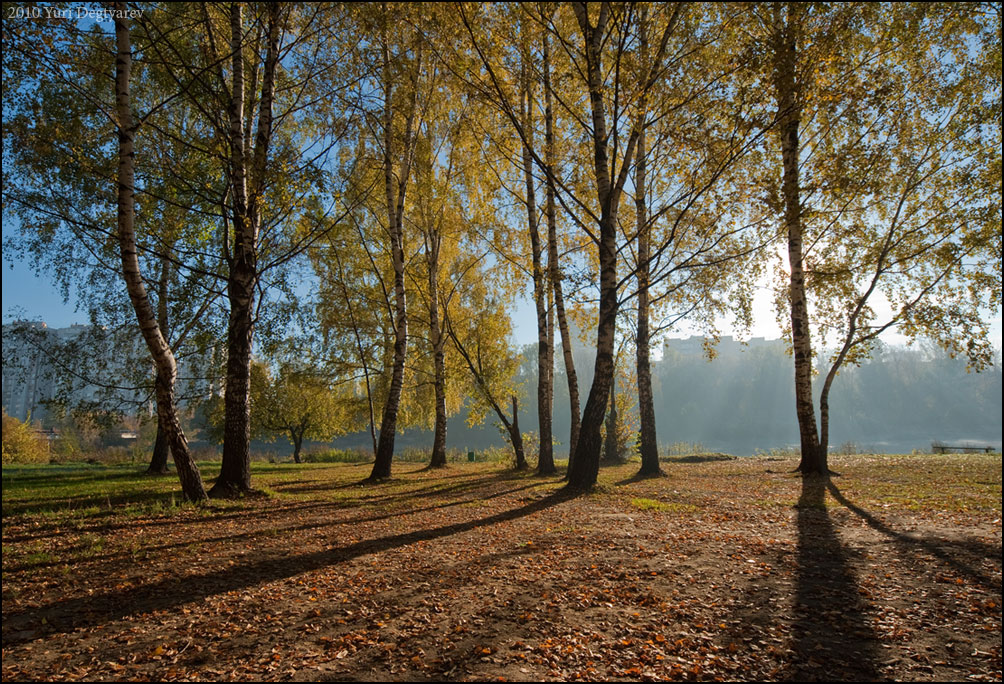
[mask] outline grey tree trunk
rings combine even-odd
[[[169,473],[168,464],[170,453],[166,432],[163,426],[161,417],[158,410],[158,422],[156,434],[151,460],[145,474],[156,475],[164,475]]]
[[[131,43],[124,3],[115,3],[116,15],[114,19],[117,49],[115,86],[118,123],[118,150],[117,229],[123,275],[139,326],[157,369],[158,377],[164,380],[156,384],[156,395],[158,411],[176,466],[184,497],[189,501],[202,502],[208,498],[198,469],[189,452],[187,440],[178,419],[174,397],[174,387],[177,371],[175,358],[160,329],[140,272],[135,233],[134,189],[135,185],[134,126],[131,110],[130,82],[131,74]]]
[[[260,217],[260,202],[264,187],[264,173],[272,132],[272,108],[278,59],[279,7],[275,2],[268,6],[267,51],[263,74],[251,176],[252,190],[248,191],[247,129],[244,124],[245,93],[242,10],[238,2],[231,6],[232,91],[229,140],[231,150],[230,163],[232,204],[233,248],[230,257],[227,293],[230,309],[227,338],[228,354],[224,401],[225,411],[223,457],[221,471],[210,493],[214,497],[229,498],[240,496],[251,490],[250,453],[250,372],[253,338],[255,291],[258,281],[258,233]]]
[[[527,64],[528,56],[524,51],[522,70],[523,91],[521,102],[524,136],[522,148],[522,158],[526,192],[526,204],[529,234],[531,242],[533,292],[537,322],[537,347],[538,372],[537,395],[539,435],[538,474],[551,474],[556,472],[553,456],[551,414],[552,400],[551,372],[548,364],[552,361],[548,336],[547,311],[547,288],[544,270],[542,266],[542,246],[540,238],[531,147],[533,143],[533,101],[530,89]]]
[[[571,340],[564,304],[562,278],[557,243],[555,188],[553,177],[548,172],[546,188],[546,211],[548,227],[548,271],[554,299],[554,306],[561,338],[563,358],[569,396],[571,423],[569,441],[569,457],[574,453],[580,430],[580,404],[577,377],[572,353]],[[545,104],[545,149],[546,163],[551,172],[556,168],[556,159],[554,135],[554,120],[550,76],[550,58],[549,37],[545,34],[543,41],[543,61]],[[552,345],[550,367],[553,367],[553,347]]]
[[[647,476],[658,475],[662,473],[659,463],[650,359],[650,335],[649,331],[650,303],[649,291],[650,265],[650,230],[647,205],[646,165],[647,153],[644,123],[647,107],[647,94],[643,92],[640,104],[639,131],[636,153],[635,184],[636,225],[638,234],[637,257],[638,305],[636,341],[636,371],[638,383],[639,416],[640,420],[640,446],[641,466],[638,474]],[[643,63],[647,59],[647,13],[643,7],[639,16],[639,39]]]
[[[407,118],[401,168],[395,188],[393,116],[393,87],[388,40],[386,32],[387,13],[385,6],[383,43],[384,95],[383,125],[384,129],[384,181],[394,273],[394,322],[395,338],[390,387],[383,411],[375,461],[369,480],[390,478],[399,408],[406,360],[408,322],[404,272],[403,221],[404,207],[413,143],[413,127],[417,106],[418,78],[421,68],[421,48],[418,53],[411,106]]]
[[[609,408],[606,419],[606,428],[604,452],[603,460],[608,463],[616,463],[619,459],[617,444],[618,420],[616,401],[616,372],[611,380],[609,402]]]
[[[524,446],[518,422],[518,400],[515,394],[511,396],[512,410],[512,421],[507,426],[514,451],[515,457],[515,468],[518,470],[525,470],[528,466],[525,456]]]
[[[640,448],[641,464],[639,475],[658,475],[662,473],[659,462],[650,357],[649,312],[649,239],[647,227],[640,230],[638,240],[638,258],[639,262],[638,281],[638,313],[636,351],[636,370],[638,381],[639,414],[640,422]],[[639,203],[639,223],[646,219],[641,218],[645,213],[643,198]]]
[[[164,475],[169,473],[168,464],[168,460],[170,456],[170,450],[167,433],[164,427],[168,419],[160,414],[159,403],[157,406],[157,426],[156,435],[150,462],[145,473],[152,475]],[[156,385],[160,385],[162,381],[158,372],[155,379]],[[155,387],[155,392],[159,391],[159,387]]]
[[[585,42],[586,62],[591,109],[594,158],[594,176],[600,210],[599,225],[599,237],[600,297],[593,382],[583,412],[580,435],[569,466],[568,485],[570,489],[581,490],[592,488],[597,479],[602,445],[601,430],[614,371],[613,355],[616,319],[618,309],[616,264],[617,260],[616,238],[617,208],[625,177],[622,173],[616,182],[612,182],[609,166],[607,126],[602,91],[601,45],[609,15],[609,6],[605,4],[601,7],[596,27],[590,24],[585,3],[575,3],[573,7]],[[629,142],[627,158],[632,155],[635,137]]]
[[[799,131],[801,107],[795,74],[797,59],[797,21],[790,15],[796,9],[788,4],[786,13],[777,5],[774,9],[774,86],[778,109],[778,121],[781,140],[783,170],[782,191],[784,203],[784,220],[787,234],[790,271],[789,288],[790,315],[794,356],[796,408],[801,444],[801,459],[799,470],[806,474],[827,472],[826,453],[821,450],[817,430],[812,394],[812,354],[802,250],[802,230],[799,179]]]
[[[603,95],[604,71],[601,59],[612,5],[604,3],[600,6],[595,27],[591,24],[586,3],[576,2],[572,7],[584,41],[585,65],[591,109],[594,177],[600,214],[598,218],[598,252],[600,272],[600,295],[594,378],[582,417],[582,430],[569,468],[568,487],[574,490],[589,489],[596,483],[601,445],[600,429],[614,372],[613,353],[617,311],[617,213],[622,192],[635,156],[635,149],[641,130],[635,125],[620,156],[615,142],[609,139]],[[645,75],[641,80],[639,94],[648,91],[659,78],[659,67],[666,52],[669,38],[675,29],[681,5],[677,4],[662,34],[655,56],[644,68]],[[620,167],[611,164],[608,148],[612,141],[614,145],[614,159],[621,158]],[[615,99],[621,90],[615,86],[614,93]],[[622,72],[616,68],[615,79]]]
[[[438,236],[434,236],[427,250],[428,277],[430,294],[429,303],[430,338],[433,351],[435,402],[435,419],[433,448],[429,468],[446,467],[446,445],[447,427],[445,373],[445,336],[441,329],[439,312],[438,283],[440,244]]]
[[[165,254],[161,259],[161,268],[158,282],[157,303],[157,313],[158,325],[164,338],[169,341],[168,301],[170,269],[170,262]],[[169,448],[166,435],[162,427],[162,418],[158,412],[158,421],[156,437],[150,463],[146,471],[147,474],[160,475],[168,473]],[[155,383],[163,382],[155,367],[154,371]]]
[[[392,255],[394,271],[394,287],[395,317],[394,324],[395,336],[390,385],[382,416],[376,456],[370,479],[381,479],[390,477],[396,431],[396,424],[402,391],[407,349],[407,329],[408,323],[404,273],[403,233],[393,201],[393,166],[385,166],[385,177],[388,190],[388,199]],[[388,133],[386,143],[389,147],[390,130],[388,122]],[[385,164],[390,164],[389,159],[385,159]],[[390,109],[388,104],[387,111],[389,116]]]

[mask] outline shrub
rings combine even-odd
[[[467,453],[472,450],[475,454],[475,458],[476,462],[481,463],[486,462],[504,464],[511,466],[515,463],[515,458],[512,448],[508,444],[505,446],[492,446],[481,448],[471,448],[462,450],[452,449],[448,454],[448,460],[454,462],[467,462],[468,458]]]
[[[305,463],[360,463],[372,461],[372,455],[358,450],[329,449],[322,451],[310,452],[303,454],[302,458]]]
[[[662,460],[667,460],[673,456],[686,456],[706,453],[707,450],[702,443],[678,442],[660,448]]]
[[[765,451],[761,449],[757,448],[754,453],[754,457],[764,458],[768,460],[776,460],[799,459],[801,454],[799,446],[788,446],[786,447],[775,447]]]
[[[48,440],[31,427],[28,422],[22,422],[3,411],[2,416],[2,463],[48,463],[50,459]]]

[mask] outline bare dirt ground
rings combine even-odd
[[[634,480],[635,464],[604,469],[600,491],[572,498],[559,492],[560,481],[478,465],[428,472],[415,465],[396,465],[394,479],[382,485],[359,485],[367,466],[316,468],[269,485],[276,495],[208,513],[185,508],[147,517],[114,513],[94,520],[32,515],[8,516],[3,525],[3,680],[12,680],[690,680],[1001,680],[1001,581],[1000,458],[986,472],[956,474],[947,458],[925,461],[926,474],[912,465],[837,460],[838,477],[805,481],[791,474],[794,462],[753,460],[667,465],[668,478]],[[996,506],[960,500],[981,487],[996,493]]]

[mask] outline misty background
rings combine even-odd
[[[930,451],[932,442],[1002,448],[1002,383],[999,351],[994,366],[980,373],[967,372],[964,362],[931,345],[904,346],[883,344],[860,367],[848,367],[834,380],[830,405],[830,449],[835,452],[909,453],[915,450]],[[724,335],[709,357],[704,338],[667,339],[653,355],[653,386],[660,451],[711,451],[743,456],[798,446],[798,429],[794,406],[793,367],[786,340],[754,337],[745,344]],[[47,398],[55,396],[59,386],[53,376],[60,373],[4,326],[4,411],[24,421],[29,415],[45,427],[57,425],[48,409]],[[447,447],[465,452],[495,447],[509,450],[508,440],[496,426],[493,415],[484,424],[468,427],[466,410],[449,418]],[[522,360],[518,374],[519,424],[524,435],[538,432],[536,396],[536,344],[522,345]],[[628,426],[637,427],[634,348],[627,344],[618,359],[618,413]],[[560,357],[555,364],[553,417],[556,455],[566,457],[570,418],[566,378]],[[372,454],[370,434],[361,430],[328,443],[305,443],[306,453],[334,447]],[[581,389],[592,383],[593,352],[577,338],[573,351]],[[401,449],[430,449],[432,431],[413,428],[401,431],[396,441]],[[259,457],[288,456],[293,452],[288,440],[280,433],[273,442],[253,441],[252,450]],[[28,328],[63,342],[72,341],[93,328],[83,325],[55,329],[32,323]],[[205,439],[205,416],[198,413],[187,420],[192,446],[214,452],[217,447]],[[110,380],[122,374],[126,357],[116,352],[107,358],[105,372]],[[74,400],[109,406],[92,386],[77,389]],[[138,399],[129,392],[122,405],[135,405]],[[813,379],[817,398],[823,376]],[[527,456],[535,458],[535,445]]]
[[[935,441],[1002,448],[1002,377],[999,357],[993,367],[980,373],[967,372],[965,363],[932,346],[882,346],[862,366],[845,368],[832,384],[830,406],[831,451],[850,450],[881,453],[909,453],[915,449],[927,452]],[[798,445],[792,361],[784,340],[751,339],[746,346],[727,336],[715,347],[716,358],[708,360],[701,337],[665,340],[660,358],[653,363],[653,385],[660,449],[680,442],[699,443],[705,450],[741,456]],[[450,418],[447,440],[449,448],[476,449],[507,446],[507,441],[490,421],[470,429],[463,413]],[[519,421],[522,432],[537,432],[536,345],[525,345],[519,379],[522,384]],[[559,359],[555,367],[554,430],[558,454],[566,453],[570,420],[566,379]],[[636,424],[633,376],[634,353],[621,355],[618,365],[618,411]],[[574,352],[580,387],[589,387],[592,374],[592,352],[579,345]],[[402,447],[430,447],[432,432],[412,429],[398,436]],[[370,449],[369,434],[359,433],[333,441],[335,447]],[[285,444],[281,440],[268,446],[284,454]],[[817,397],[823,379],[818,374],[813,382]]]

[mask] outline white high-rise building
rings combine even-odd
[[[140,388],[130,389],[127,370],[143,357],[134,350],[124,349],[106,340],[85,348],[73,349],[73,342],[83,342],[84,336],[96,330],[92,326],[79,324],[63,328],[50,328],[43,322],[20,321],[3,326],[2,403],[8,414],[21,420],[45,418],[48,414],[47,401],[60,397],[74,404],[102,401],[108,406],[133,407],[142,403],[147,392]]]

